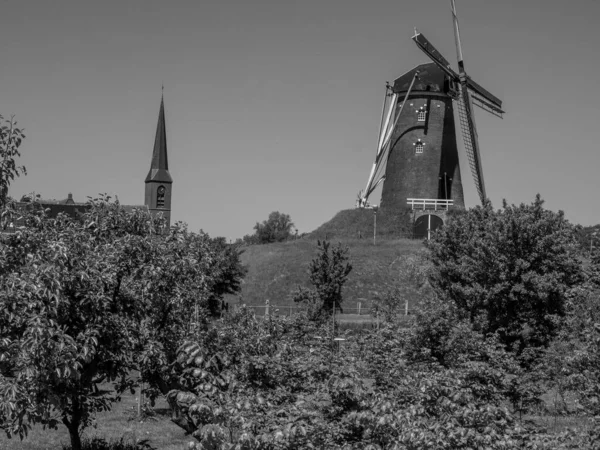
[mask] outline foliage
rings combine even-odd
[[[343,300],[342,293],[342,289],[353,266],[349,262],[348,247],[342,247],[341,243],[333,247],[326,241],[317,241],[318,254],[311,262],[309,268],[309,278],[314,290],[310,290],[299,288],[292,295],[293,301],[303,303],[308,306],[309,315],[314,316],[320,311],[332,313],[333,308],[340,309]]]
[[[376,312],[379,318],[386,322],[393,323],[400,319],[400,317],[404,315],[405,311],[405,306],[402,300],[401,289],[397,286],[393,286],[375,297],[373,301],[373,308]]]
[[[600,293],[594,279],[589,283],[584,284],[573,290],[568,305],[566,318],[558,336],[544,353],[544,357],[538,361],[538,370],[544,374],[548,385],[556,394],[555,407],[557,414],[579,414],[584,413],[590,416],[600,416]]]
[[[400,266],[393,284],[385,284],[383,290],[376,293],[373,299],[373,306],[379,318],[388,323],[394,323],[406,314],[406,307],[409,303],[409,299],[405,294],[406,287],[412,288],[413,292],[417,292],[423,300],[431,298],[434,294],[429,284],[428,279],[432,269],[425,249],[420,252],[406,256],[399,262]]]
[[[118,393],[129,386],[127,374],[132,365],[133,337],[137,329],[138,317],[136,282],[143,272],[148,236],[153,223],[139,210],[127,215],[117,204],[109,204],[104,198],[92,202],[91,210],[80,223],[62,215],[55,219],[29,216],[30,225],[10,236],[0,250],[0,371],[0,423],[8,435],[18,434],[22,437],[34,422],[54,429],[61,422],[69,429],[73,449],[81,449],[80,430],[89,424],[94,411],[107,410],[118,397],[95,391],[95,383],[102,378],[117,382]]]
[[[254,227],[255,232],[254,235],[249,236],[245,236],[244,240],[250,244],[266,244],[276,242],[281,242],[289,239],[292,235],[292,230],[294,225],[289,215],[275,211],[270,213],[268,219],[260,223],[258,221]]]
[[[177,356],[177,348],[191,335],[198,332],[204,326],[211,316],[218,316],[221,312],[220,305],[224,294],[238,292],[245,270],[239,260],[240,251],[235,247],[228,245],[223,238],[211,239],[206,233],[191,233],[184,224],[178,223],[164,240],[155,241],[148,257],[151,264],[143,286],[145,315],[141,325],[139,346],[140,350],[139,363],[143,382],[147,384],[144,391],[152,401],[159,395],[164,395],[178,385],[178,377],[172,366]]]
[[[7,238],[0,251],[0,423],[8,435],[24,436],[34,423],[54,428],[61,422],[68,428],[74,450],[81,448],[80,431],[90,423],[95,412],[109,409],[122,391],[136,385],[128,376],[132,369],[139,369],[148,394],[154,399],[159,392],[168,392],[178,382],[169,366],[175,360],[177,347],[192,333],[196,332],[211,313],[211,302],[218,302],[224,293],[237,291],[244,271],[239,262],[239,253],[220,239],[212,239],[204,233],[191,233],[180,223],[165,236],[154,231],[163,229],[161,217],[154,219],[146,212],[135,210],[129,213],[105,196],[91,201],[89,210],[79,221],[60,214],[56,219],[44,218],[43,211],[27,216],[28,225]],[[100,380],[115,383],[116,395],[98,391],[95,386]]]
[[[210,288],[210,292],[207,305],[211,315],[216,316],[220,315],[221,311],[221,303],[225,294],[237,294],[241,289],[241,283],[248,270],[241,264],[240,257],[244,250],[240,249],[238,245],[229,245],[224,237],[210,239],[210,247],[215,256],[211,269],[213,274],[213,279]]]
[[[19,148],[25,136],[22,129],[17,127],[17,123],[13,117],[6,119],[0,114],[0,224],[1,228],[5,228],[14,214],[13,208],[6,208],[9,201],[8,194],[9,186],[14,179],[22,174],[26,174],[26,168],[23,166],[18,166],[16,160],[20,155]]]
[[[504,344],[522,349],[527,347],[547,345],[557,331],[557,319],[565,315],[566,296],[569,289],[581,281],[582,269],[578,259],[574,228],[564,217],[563,212],[555,213],[544,208],[539,194],[531,205],[508,206],[505,202],[503,209],[495,212],[489,202],[457,215],[435,234],[428,245],[434,270],[431,282],[437,293],[452,302],[459,313],[473,323],[478,323],[485,334],[497,332]]]
[[[600,248],[600,224],[584,227],[578,227],[577,232],[577,239],[581,249],[583,253],[589,253],[595,249]]]
[[[535,448],[577,448],[573,445],[594,442],[594,432],[551,435],[528,425],[521,424],[508,406],[524,379],[519,361],[493,336],[487,337],[473,329],[468,320],[455,321],[456,315],[449,317],[440,336],[445,343],[446,359],[442,365],[429,348],[422,349],[423,335],[430,332],[432,326],[424,322],[434,312],[440,321],[449,312],[440,304],[430,306],[412,330],[400,331],[391,321],[378,331],[365,335],[347,335],[349,347],[338,353],[326,344],[329,330],[306,320],[304,316],[259,321],[243,309],[219,323],[195,342],[189,342],[179,349],[178,367],[187,384],[185,389],[168,394],[176,422],[198,440],[189,448],[206,449],[378,448],[449,449],[488,448],[492,449]],[[317,334],[326,340],[314,339]]]

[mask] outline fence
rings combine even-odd
[[[453,199],[421,199],[407,198],[407,204],[410,205],[412,210],[448,210],[453,204]]]
[[[371,317],[375,318],[377,314],[377,308],[357,306],[355,307],[343,307],[343,312],[339,309],[336,310],[336,314],[341,314],[342,316],[350,316],[348,315]],[[284,316],[290,316],[300,312],[305,308],[301,306],[289,305],[269,305],[269,312],[271,315]],[[266,312],[267,306],[265,305],[245,305],[246,308],[253,311],[258,316],[264,316]],[[408,301],[403,309],[404,316],[409,316],[414,314],[416,310],[408,308]],[[233,307],[241,307],[236,305]]]

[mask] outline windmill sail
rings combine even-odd
[[[473,178],[482,204],[485,203],[486,195],[478,137],[473,112],[473,105],[469,93],[469,87],[473,89],[484,97],[489,98],[491,103],[501,106],[501,102],[475,83],[469,86],[470,79],[466,72],[462,51],[458,18],[455,4],[455,0],[451,0],[455,39],[459,72],[461,91],[459,101],[459,116],[465,149],[467,153]]]
[[[446,58],[420,33],[415,30],[415,34],[412,39],[423,52],[428,55],[435,64],[449,77],[451,82],[459,86],[458,109],[462,137],[477,191],[483,204],[486,198],[486,193],[483,175],[481,156],[474,116],[473,104],[499,117],[504,113],[501,100],[491,94],[468,76],[465,69],[460,38],[460,33],[455,1],[451,0],[451,6],[452,12],[459,73],[455,72]]]
[[[398,98],[398,94],[394,93],[388,107],[387,116],[383,124],[380,128],[380,135],[378,141],[378,148],[375,161],[373,165],[365,188],[362,192],[362,198],[359,198],[358,203],[359,207],[367,206],[368,197],[384,179],[386,177],[376,178],[384,169],[391,142],[391,138],[416,80],[418,77],[418,72],[416,72],[413,77],[408,90],[400,107],[396,115],[396,110]]]
[[[472,105],[468,90],[465,86],[461,86],[461,93],[458,102],[458,112],[463,142],[468,158],[471,171],[480,200],[483,204],[486,198],[486,194],[477,133],[474,118],[472,111]]]

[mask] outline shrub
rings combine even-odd
[[[269,214],[269,218],[261,223],[257,222],[254,228],[255,232],[254,235],[244,237],[244,241],[250,244],[265,244],[285,241],[291,237],[294,225],[289,215],[275,211]]]
[[[334,309],[342,309],[341,306],[343,299],[342,294],[342,290],[348,276],[352,269],[352,265],[349,262],[348,251],[348,247],[344,248],[339,242],[336,247],[331,247],[330,243],[326,241],[317,241],[318,254],[311,262],[309,268],[309,275],[311,283],[314,287],[313,291],[299,287],[292,295],[293,301],[306,304],[310,315],[314,317],[320,312],[318,311],[332,313]]]
[[[459,313],[472,323],[479,323],[484,333],[498,333],[503,343],[521,350],[530,346],[546,346],[557,332],[557,318],[564,316],[568,290],[582,280],[582,269],[579,261],[574,227],[565,219],[562,212],[556,213],[544,209],[539,194],[531,205],[510,206],[505,203],[502,211],[494,211],[490,203],[456,215],[432,237],[428,245],[434,270],[430,280],[439,295],[453,303]]]

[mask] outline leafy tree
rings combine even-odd
[[[108,409],[120,396],[95,391],[95,383],[104,378],[117,383],[117,394],[131,384],[126,376],[133,365],[132,352],[139,321],[139,294],[136,281],[143,273],[152,222],[148,215],[139,211],[127,214],[116,204],[110,204],[103,199],[92,202],[91,210],[80,222],[63,215],[50,219],[34,216],[28,218],[30,226],[8,237],[0,249],[0,417],[1,425],[8,435],[25,435],[32,424],[37,423],[53,428],[62,422],[68,429],[73,450],[81,450],[80,431],[90,423],[94,412]]]
[[[149,258],[152,262],[150,271],[144,280],[144,306],[146,313],[141,328],[139,363],[143,381],[147,384],[145,392],[153,401],[159,395],[165,395],[171,390],[179,386],[179,376],[172,368],[177,356],[177,349],[185,340],[195,336],[206,327],[210,317],[216,315],[219,311],[220,302],[224,294],[238,292],[245,270],[239,260],[240,251],[236,247],[227,245],[223,238],[211,239],[207,234],[190,232],[184,224],[177,224],[166,239],[156,242]]]
[[[26,174],[26,168],[23,166],[18,166],[16,160],[20,155],[19,148],[25,136],[22,129],[18,128],[13,116],[7,120],[0,114],[0,224],[3,228],[10,222],[14,212],[11,208],[7,208],[9,202],[8,193],[9,186],[14,179],[22,174]]]
[[[261,223],[257,222],[254,227],[255,233],[254,235],[244,239],[251,243],[268,244],[266,243],[281,242],[287,240],[292,236],[292,230],[294,226],[289,215],[275,211],[269,214],[269,218]]]
[[[163,229],[164,221],[138,209],[128,213],[107,197],[91,201],[90,210],[76,221],[62,214],[55,219],[44,218],[43,211],[27,217],[28,226],[7,237],[0,251],[0,400],[0,426],[10,435],[25,435],[32,424],[39,423],[53,428],[62,423],[68,428],[74,450],[81,449],[80,432],[91,422],[94,412],[108,409],[125,388],[133,389],[136,383],[127,376],[132,369],[139,369],[151,395],[166,393],[179,383],[170,370],[179,346],[187,338],[200,332],[200,327],[210,314],[210,302],[238,289],[244,271],[239,262],[239,252],[221,239],[212,239],[204,233],[191,233],[180,223],[166,235],[157,232]],[[116,395],[97,391],[95,385],[102,381],[114,382]]]
[[[428,244],[433,271],[430,281],[438,294],[447,299],[473,324],[477,324],[485,334],[497,332],[505,345],[515,345],[520,349],[529,346],[542,346],[547,344],[557,331],[557,318],[565,315],[565,303],[569,289],[581,281],[582,271],[577,255],[577,244],[573,227],[564,217],[562,212],[556,213],[543,208],[543,202],[538,194],[531,205],[510,206],[504,203],[502,210],[495,211],[489,202],[457,215],[435,234]]]
[[[211,315],[216,316],[220,314],[220,308],[224,295],[238,293],[241,289],[241,283],[248,270],[241,264],[240,257],[244,250],[238,245],[232,245],[227,243],[225,237],[211,238],[210,246],[215,255],[211,268],[213,274],[213,278],[210,287],[210,293],[208,301],[208,307]]]
[[[600,224],[596,224],[598,225],[584,227],[580,226],[577,230],[577,237],[581,248],[584,253],[592,253],[600,247]]]
[[[292,293],[292,299],[296,302],[305,303],[309,309],[309,313],[312,317],[316,317],[320,312],[326,312],[333,313],[333,307],[341,309],[341,305],[343,300],[342,293],[342,289],[353,266],[349,262],[348,247],[342,247],[341,242],[336,246],[332,247],[328,241],[317,241],[318,250],[318,254],[311,262],[309,268],[309,277],[314,290],[298,288],[298,290]]]

